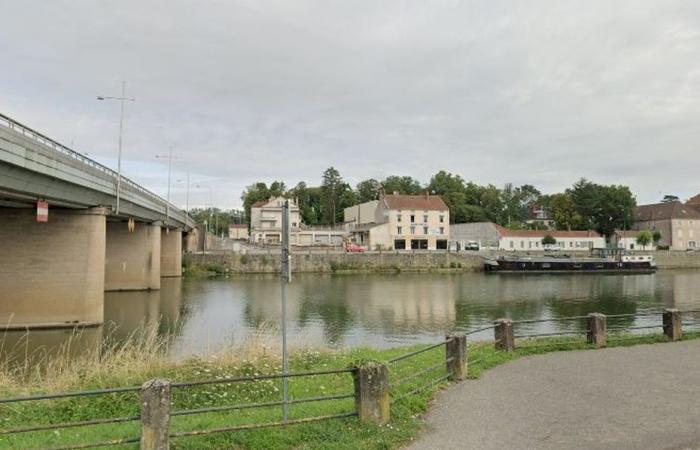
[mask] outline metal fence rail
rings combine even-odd
[[[699,310],[666,310],[636,314],[591,315],[516,321],[501,319],[490,325],[447,336],[442,340],[390,358],[384,363],[360,364],[356,367],[278,374],[269,374],[174,382],[160,380],[163,384],[156,386],[153,380],[139,387],[126,387],[0,398],[0,405],[10,406],[18,403],[48,400],[63,400],[139,392],[141,396],[141,414],[121,417],[101,418],[55,423],[47,423],[0,429],[0,436],[14,436],[22,433],[43,432],[81,427],[129,423],[141,420],[142,430],[146,425],[143,419],[159,415],[168,419],[189,416],[314,403],[337,402],[317,410],[313,417],[301,417],[288,420],[255,420],[256,415],[247,416],[258,423],[236,423],[199,429],[171,431],[168,424],[159,437],[166,440],[222,433],[261,429],[356,417],[362,420],[380,424],[388,422],[388,413],[383,410],[383,401],[391,405],[450,380],[459,380],[465,378],[467,366],[482,363],[485,357],[477,352],[474,359],[469,359],[469,354],[490,344],[488,340],[467,346],[467,336],[494,329],[493,343],[497,351],[513,351],[517,340],[524,340],[523,348],[533,349],[560,348],[567,345],[588,343],[596,347],[605,346],[606,342],[623,342],[645,336],[658,336],[658,334],[637,334],[627,337],[624,332],[660,329],[671,340],[680,340],[682,327],[691,327],[690,331],[698,333],[700,324]],[[335,375],[352,375],[354,392],[341,391],[342,383],[337,385],[333,394],[293,398],[286,401],[276,400],[194,407],[171,410],[171,391],[187,395],[187,388],[240,383],[252,383],[269,380],[289,379]],[[146,433],[141,436],[54,447],[53,450],[67,450],[141,443],[141,448],[149,450],[159,448],[162,442],[149,441]],[[514,334],[514,328],[535,323],[576,321],[587,320],[586,329]],[[647,325],[607,327],[607,318],[651,317],[656,316],[660,321]],[[542,339],[558,336],[574,336],[572,340]],[[354,399],[354,410],[347,411],[347,403],[342,401]]]

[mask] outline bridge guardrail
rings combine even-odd
[[[115,181],[119,175],[116,171],[74,150],[18,121],[4,114],[0,113],[0,123],[10,129],[34,140],[39,143],[50,147],[54,150],[101,171],[113,177]],[[154,193],[148,190],[122,174],[121,179],[122,183],[134,189],[151,200],[161,204],[165,207],[169,204],[170,210],[186,216],[186,221],[192,220],[187,214],[175,205],[171,203]]]

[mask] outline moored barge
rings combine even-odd
[[[595,249],[591,256],[585,257],[565,255],[521,256],[501,256],[494,258],[484,258],[484,267],[487,272],[516,273],[575,273],[579,272],[588,273],[652,273],[656,271],[656,263],[654,257],[649,255],[626,255],[623,250],[611,249]]]

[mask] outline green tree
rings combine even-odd
[[[653,237],[651,233],[651,232],[644,230],[639,232],[636,239],[636,243],[641,246],[644,250],[648,244],[649,245],[652,241]]]
[[[320,204],[321,208],[321,223],[334,226],[343,220],[343,209],[357,203],[357,197],[348,184],[344,182],[338,170],[333,167],[330,167],[324,171],[322,180]]]
[[[551,246],[556,244],[557,243],[556,239],[552,236],[548,234],[543,237],[541,243],[542,241],[543,246]]]
[[[547,202],[557,229],[562,230],[572,230],[580,229],[582,225],[582,217],[576,210],[574,203],[571,197],[568,193],[561,193],[548,196]]]
[[[479,199],[479,205],[484,212],[487,219],[496,223],[503,225],[505,223],[503,211],[503,204],[500,191],[495,185],[489,185],[480,188]]]
[[[665,194],[661,201],[663,203],[667,203],[679,201],[679,197],[675,195],[671,195],[667,194],[666,196]]]
[[[375,179],[371,178],[363,181],[357,184],[356,189],[359,202],[362,203],[367,202],[378,199],[379,193],[381,186],[380,182]]]
[[[321,215],[320,200],[320,188],[316,187],[308,187],[304,181],[298,183],[295,187],[289,190],[288,196],[295,199],[300,210],[301,219],[303,224],[312,226],[318,224]]]
[[[654,245],[658,246],[659,241],[661,240],[662,236],[661,232],[658,230],[654,230],[652,234],[652,239],[654,243]]]
[[[391,194],[396,191],[400,194],[419,194],[423,189],[419,181],[409,176],[389,176],[382,181],[381,184],[382,188],[386,194]]]

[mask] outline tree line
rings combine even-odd
[[[250,208],[255,202],[278,196],[297,199],[302,219],[306,225],[334,225],[342,223],[344,208],[377,199],[381,190],[388,194],[395,192],[402,194],[420,194],[428,192],[432,195],[440,195],[449,208],[452,223],[490,221],[512,229],[543,228],[543,223],[526,223],[534,209],[542,208],[548,212],[558,230],[595,230],[608,236],[616,229],[629,229],[633,223],[636,199],[627,186],[598,184],[583,178],[561,193],[544,194],[534,186],[529,184],[518,186],[508,183],[499,188],[492,184],[481,185],[465,180],[459,175],[441,171],[433,175],[426,184],[410,176],[389,176],[381,180],[371,178],[358,183],[354,188],[344,180],[336,168],[330,167],[323,172],[320,185],[312,186],[302,181],[289,189],[283,181],[274,181],[269,185],[263,182],[257,182],[246,188],[241,196],[246,217],[250,218]]]

